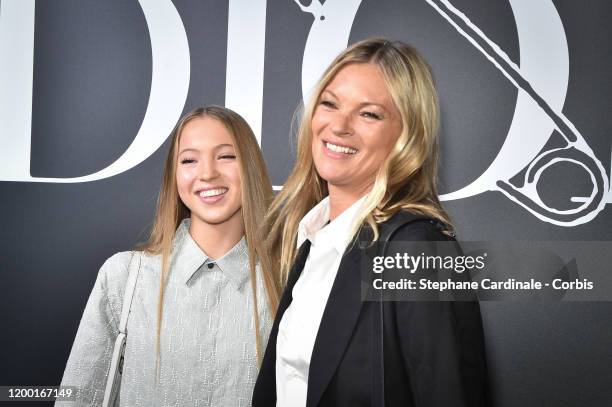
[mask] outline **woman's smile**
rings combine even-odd
[[[324,150],[324,152],[328,157],[338,159],[348,159],[358,153],[358,150],[349,146],[343,144],[330,142],[331,141],[322,140],[322,147]]]
[[[204,204],[214,204],[222,200],[225,196],[229,189],[226,187],[211,187],[197,190],[196,194]]]
[[[314,111],[311,122],[312,134],[312,149],[313,159],[317,172],[328,184],[330,188],[340,187],[351,194],[361,192],[373,183],[377,172],[384,164],[401,131],[401,123],[398,111],[380,70],[376,65],[368,63],[355,63],[342,68],[322,91]]]
[[[181,200],[190,211],[195,225],[202,223],[210,225],[215,225],[241,219],[241,177],[235,149],[230,133],[221,122],[212,118],[207,117],[191,119],[184,127],[179,142],[179,151],[176,178],[177,187]]]

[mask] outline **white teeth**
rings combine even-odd
[[[328,142],[326,142],[326,147],[330,150],[336,152],[347,154],[353,154],[357,153],[357,150],[352,148],[339,146]]]
[[[202,191],[198,195],[203,198],[208,197],[217,196],[227,192],[228,188],[217,188],[219,189],[214,189]]]

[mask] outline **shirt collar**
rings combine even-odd
[[[191,222],[191,218],[185,218],[177,228],[173,242],[173,256],[171,265],[172,271],[170,272],[175,272],[182,282],[189,284],[191,280],[197,277],[196,275],[201,269],[202,274],[211,271],[205,264],[214,263],[235,287],[239,290],[249,279],[250,275],[248,271],[248,248],[244,237],[231,249],[219,259],[215,260],[211,259],[198,245],[189,233],[189,229]]]
[[[325,198],[308,212],[301,220],[298,229],[298,233],[297,246],[300,247],[307,238],[314,245],[322,242],[331,244],[339,254],[342,254],[345,250],[352,237],[350,233],[354,223],[365,199],[365,196],[354,203],[337,217],[329,223],[329,197]]]

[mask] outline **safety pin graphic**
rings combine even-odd
[[[612,194],[609,190],[609,180],[603,166],[574,125],[561,111],[562,100],[557,109],[550,94],[543,98],[527,79],[528,65],[521,69],[491,40],[460,11],[447,0],[424,0],[447,21],[498,69],[519,91],[518,109],[520,102],[533,101],[533,108],[540,109],[550,120],[549,130],[556,129],[564,141],[565,147],[544,150],[546,139],[537,133],[537,142],[527,146],[534,158],[530,159],[525,153],[509,166],[502,168],[496,158],[489,168],[479,178],[460,190],[440,196],[444,200],[462,199],[488,190],[499,191],[542,221],[568,227],[585,223],[593,219],[605,206],[607,197],[612,198]],[[302,64],[302,89],[304,100],[308,100],[308,94],[329,63],[348,43],[352,24],[362,0],[325,1],[311,0],[306,7],[300,0],[294,0],[303,12],[312,14],[314,18],[305,46]],[[592,189],[589,197],[571,198],[571,202],[581,203],[578,207],[564,210],[553,208],[544,203],[538,194],[537,185],[543,172],[549,167],[560,162],[566,162],[580,166],[586,171],[592,183]],[[516,140],[509,144],[511,136],[526,135],[525,129],[512,127],[498,156],[507,159],[516,153]],[[550,0],[541,0],[539,13],[555,8]],[[514,12],[517,5],[524,9],[523,1],[509,0]],[[510,182],[524,172],[522,186]],[[532,123],[537,128],[542,123]]]
[[[525,77],[518,66],[464,14],[453,6],[448,0],[425,0],[496,67],[518,89],[527,93],[550,118],[559,134],[563,137],[567,145],[561,148],[553,148],[538,154],[527,166],[522,185],[516,186],[509,181],[510,178],[496,181],[496,189],[540,219],[561,226],[575,226],[590,221],[604,208],[609,189],[609,181],[605,169],[583,137],[570,120],[560,111],[555,110],[545,99],[538,94]],[[593,188],[589,197],[571,198],[571,202],[582,202],[578,207],[564,210],[555,209],[544,203],[538,194],[537,185],[541,175],[549,166],[561,162],[568,162],[582,167],[589,175]]]

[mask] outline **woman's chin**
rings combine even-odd
[[[233,214],[228,211],[220,211],[217,213],[210,213],[215,211],[208,210],[206,214],[202,214],[192,213],[192,222],[196,222],[209,225],[219,225],[223,224],[227,222],[231,219]]]
[[[317,172],[322,179],[326,181],[330,185],[343,185],[350,184],[353,178],[350,173],[346,168],[339,168],[335,165],[329,165],[323,164],[317,167]]]

